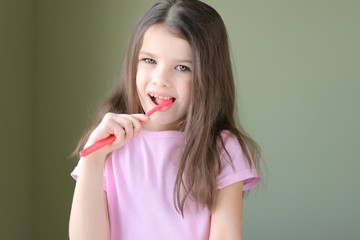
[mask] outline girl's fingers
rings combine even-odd
[[[115,116],[113,120],[120,126],[125,130],[126,134],[128,137],[132,137],[136,134],[143,129],[142,122],[148,121],[149,119],[149,117],[145,115],[141,114],[135,114],[133,115],[119,115]]]
[[[142,122],[145,122],[149,120],[149,117],[143,114],[134,114],[132,115],[122,114],[106,113],[102,121],[99,125],[94,131],[91,135],[90,139],[89,144],[93,143],[109,136],[110,135],[115,135],[116,139],[113,143],[112,150],[122,146],[125,142],[135,136],[143,129]]]
[[[139,121],[139,123],[145,122],[150,120],[150,117],[146,115],[142,114],[132,114],[134,115],[129,115],[135,118]]]

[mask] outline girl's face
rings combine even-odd
[[[153,114],[150,121],[144,123],[144,128],[148,130],[178,130],[180,122],[186,114],[190,101],[190,90],[192,82],[192,71],[193,67],[192,56],[192,51],[189,43],[185,40],[176,36],[167,29],[165,25],[161,24],[157,24],[152,26],[145,32],[138,58],[138,65],[136,79],[137,90],[140,101],[145,112],[147,112],[166,99],[170,98],[174,100],[172,104]]]

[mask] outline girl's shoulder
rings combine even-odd
[[[243,152],[241,151],[243,151],[241,146],[239,142],[237,137],[233,133],[228,130],[223,130],[220,135],[219,139],[218,140],[218,147],[220,150],[221,151],[226,151],[224,150],[230,151],[230,150]]]

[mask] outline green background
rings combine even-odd
[[[240,113],[245,127],[262,147],[264,184],[244,200],[244,240],[289,240],[306,239],[317,240],[360,239],[359,227],[360,219],[359,155],[360,89],[360,0],[220,0],[207,0],[221,14],[228,28],[232,47]],[[119,73],[124,50],[130,32],[139,16],[150,5],[152,1],[87,0],[0,0],[0,104],[1,108],[0,127],[1,164],[0,169],[0,239],[23,239],[46,240],[67,239],[68,221],[74,183],[69,175],[77,161],[68,157],[102,99],[111,89]]]

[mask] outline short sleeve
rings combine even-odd
[[[80,168],[79,163],[78,164],[70,174],[73,179],[76,180],[77,180],[80,172]],[[107,191],[107,180],[105,174],[105,169],[104,171],[104,190]]]
[[[77,180],[79,173],[79,166],[76,166],[73,171],[72,171],[70,175],[71,175],[71,177],[75,180]]]
[[[225,149],[221,147],[220,154],[220,161],[221,167],[219,175],[217,177],[217,188],[221,189],[234,183],[243,181],[243,192],[255,187],[260,181],[260,178],[258,172],[255,167],[251,167],[236,137],[230,133],[226,131],[221,134],[223,140]]]

